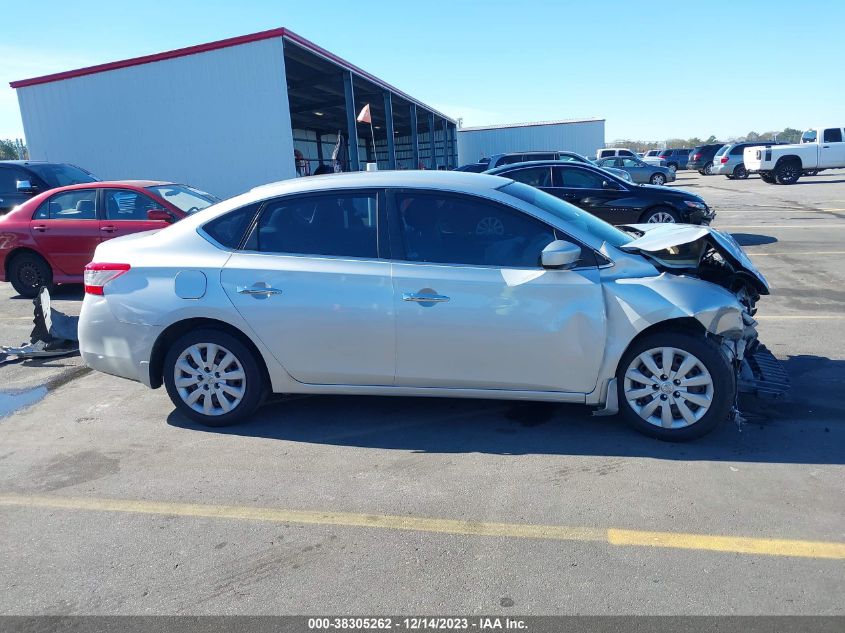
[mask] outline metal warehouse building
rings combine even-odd
[[[458,157],[461,164],[478,162],[480,158],[487,157],[500,153],[530,151],[557,151],[564,150],[576,152],[585,156],[595,156],[596,150],[604,147],[604,118],[579,119],[460,128],[457,135]]]
[[[31,159],[76,163],[104,179],[158,179],[187,183],[226,198],[260,184],[312,173],[322,164],[329,165],[339,134],[341,138],[341,161],[347,171],[362,169],[364,162],[377,162],[380,168],[449,168],[457,164],[455,121],[285,28],[11,83],[16,88]],[[356,123],[356,114],[369,103],[373,126]]]

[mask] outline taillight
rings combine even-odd
[[[110,263],[92,262],[87,264],[84,270],[84,292],[88,294],[99,295],[104,295],[104,286],[111,281],[130,270],[130,265],[122,263]]]
[[[694,160],[699,160],[701,158],[701,154],[694,154],[692,158]]]
[[[729,160],[727,156],[723,156],[720,160],[720,163],[724,164],[728,162],[728,160]]]

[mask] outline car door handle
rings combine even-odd
[[[48,227],[45,225],[35,225],[34,224],[33,229],[40,232],[44,232],[48,230]]]
[[[236,291],[240,294],[252,296],[265,296],[278,295],[282,293],[282,290],[264,286],[254,286],[250,287],[238,287]]]
[[[829,148],[829,145],[825,145],[823,146],[821,147],[823,148]]]
[[[403,293],[403,300],[408,302],[429,303],[441,303],[450,301],[450,297],[444,295],[434,294],[407,293]]]
[[[105,226],[101,226],[100,229],[101,231],[111,233],[115,232],[119,229],[116,226],[112,225],[107,225]]]

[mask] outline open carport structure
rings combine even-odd
[[[77,163],[103,178],[148,178],[186,182],[222,196],[233,195],[261,183],[314,173],[321,163],[328,167],[340,135],[342,166],[348,170],[361,170],[366,162],[377,162],[380,169],[446,169],[457,164],[455,121],[396,88],[287,29],[281,28],[200,45],[10,83],[17,90],[24,127],[32,159]],[[357,113],[369,103],[372,125],[356,122]]]

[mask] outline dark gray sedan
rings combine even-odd
[[[662,167],[648,164],[639,159],[631,157],[610,157],[596,160],[597,167],[606,168],[612,168],[622,170],[626,172],[630,175],[633,182],[638,183],[657,185],[663,185],[669,182],[674,182],[676,177],[674,171],[666,167]]]

